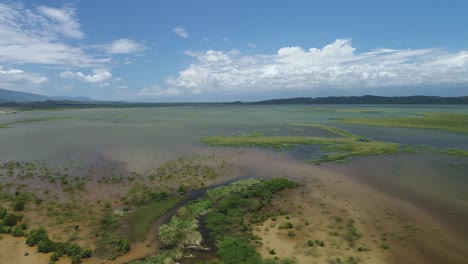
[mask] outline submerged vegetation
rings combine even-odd
[[[251,134],[243,136],[216,136],[204,137],[199,140],[203,143],[211,146],[234,147],[269,147],[277,150],[295,147],[302,145],[320,145],[324,153],[317,161],[325,162],[326,161],[339,161],[346,160],[353,156],[361,156],[385,154],[392,154],[402,152],[407,152],[412,150],[408,145],[379,141],[355,135],[347,131],[333,127],[320,124],[293,124],[292,126],[304,126],[318,127],[338,135],[342,137],[329,138],[327,137],[317,137],[307,136],[303,137],[295,136],[264,136],[263,134],[255,132]]]
[[[339,121],[350,124],[367,125],[375,126],[396,127],[417,128],[436,129],[445,130],[464,133],[468,133],[468,114],[452,113],[425,113],[420,116],[408,116],[385,118],[346,118],[338,119]]]
[[[80,118],[76,117],[41,117],[43,118],[38,118],[21,120],[15,121],[13,122],[0,124],[0,128],[5,128],[18,124],[26,123],[41,122],[47,121],[64,120],[70,119],[75,120]]]
[[[223,136],[209,136],[200,138],[200,142],[206,145],[220,147],[263,147],[278,150],[293,148],[302,145],[319,145],[322,151],[322,155],[313,161],[319,162],[344,161],[356,156],[364,156],[401,153],[406,152],[414,152],[420,150],[430,150],[453,156],[468,156],[468,150],[464,149],[437,149],[432,147],[418,146],[412,146],[405,144],[386,142],[356,135],[348,131],[327,125],[321,124],[302,124],[291,124],[292,127],[312,127],[319,128],[339,136],[339,137],[295,136],[281,135],[283,136],[268,136],[261,132],[255,132],[245,135]],[[384,119],[370,118],[357,118],[339,119],[345,123],[388,126],[396,126],[422,128],[433,128],[468,133],[468,114],[438,113],[430,113],[420,117],[383,118]]]

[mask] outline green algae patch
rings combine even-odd
[[[341,122],[349,124],[366,125],[374,126],[397,127],[413,128],[434,129],[446,130],[451,131],[464,133],[468,133],[468,114],[452,113],[425,113],[421,116],[409,116],[385,118],[349,118],[335,119]]]

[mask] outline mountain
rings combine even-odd
[[[49,100],[60,101],[72,101],[87,102],[94,101],[94,100],[88,97],[82,96],[52,96],[48,98]]]
[[[94,101],[87,97],[83,97],[61,96],[54,96],[50,97],[31,93],[22,92],[0,89],[0,103],[12,102],[16,103],[33,102],[43,102],[48,100],[57,101],[62,101],[85,102],[89,102]]]
[[[320,97],[314,98],[306,97],[302,97],[283,99],[274,99],[255,102],[254,104],[293,104],[468,104],[468,96],[454,97],[423,96],[413,96],[391,97],[378,96],[364,95],[365,96],[330,97]]]
[[[13,91],[9,90],[0,89],[0,102],[31,102],[44,101],[50,99],[46,96],[30,93]]]

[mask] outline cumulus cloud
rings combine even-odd
[[[32,9],[26,9],[22,3],[7,2],[9,3],[0,3],[0,63],[19,64],[26,64],[24,63],[80,67],[97,67],[109,62],[111,59],[104,57],[97,57],[86,53],[81,47],[69,45],[67,40],[80,39],[84,37],[84,33],[80,29],[80,25],[75,16],[75,10],[69,7],[65,7],[60,9],[42,6]]]
[[[18,69],[4,69],[0,64],[0,88],[5,88],[24,91],[32,86],[37,86],[45,83],[49,80],[47,78],[34,73],[27,73],[22,70]]]
[[[455,53],[440,49],[420,49],[412,50],[378,49],[358,54],[349,39],[339,39],[321,48],[283,47],[274,54],[243,55],[238,52],[227,52],[212,50],[201,52],[185,52],[197,60],[179,73],[177,77],[168,78],[165,89],[158,87],[153,95],[168,95],[211,93],[209,92],[237,93],[263,91],[294,90],[306,90],[311,91],[328,88],[341,89],[417,86],[428,85],[441,85],[468,84],[468,51],[463,51]]]
[[[92,46],[103,51],[106,53],[111,54],[128,54],[137,53],[142,51],[145,50],[145,46],[142,44],[136,41],[130,39],[122,38],[123,39],[119,39],[107,44],[96,45]]]
[[[94,69],[92,74],[86,75],[81,72],[77,72],[67,71],[60,73],[60,77],[67,79],[71,79],[88,83],[93,83],[98,84],[101,86],[108,86],[108,84],[104,82],[111,79],[112,78],[112,74],[106,70],[102,70]]]
[[[179,27],[181,26],[174,28],[173,31],[175,33],[180,37],[183,38],[188,38],[189,36],[188,32],[186,31],[184,27]]]

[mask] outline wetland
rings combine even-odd
[[[466,263],[468,253],[468,107],[436,105],[231,105],[201,105],[135,108],[101,108],[38,110],[0,109],[0,263],[318,263]]]

